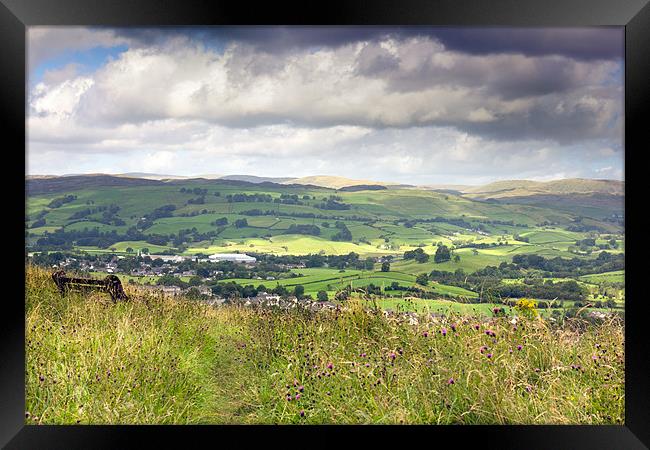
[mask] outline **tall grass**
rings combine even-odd
[[[542,320],[520,318],[516,326],[508,316],[485,320],[472,316],[421,317],[416,326],[352,300],[344,310],[314,314],[300,309],[289,311],[228,306],[213,309],[190,301],[169,299],[130,290],[131,301],[114,305],[107,296],[70,294],[61,298],[46,272],[28,266],[26,301],[27,350],[26,381],[27,423],[415,423],[442,424],[621,424],[624,416],[623,325],[618,318],[596,325],[574,320],[557,327]]]

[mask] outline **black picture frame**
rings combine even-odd
[[[413,0],[341,0],[299,5],[277,2],[249,2],[194,0],[0,0],[0,112],[5,131],[5,158],[18,155],[4,170],[5,193],[15,201],[7,236],[24,234],[24,200],[13,194],[13,189],[24,182],[25,160],[17,154],[26,144],[25,124],[26,26],[41,25],[133,26],[254,24],[313,25],[436,25],[459,26],[625,26],[625,121],[626,238],[636,244],[626,245],[626,260],[634,260],[644,249],[634,241],[643,238],[640,219],[642,212],[640,202],[636,211],[630,202],[643,196],[643,175],[633,173],[644,169],[641,158],[645,142],[644,119],[650,108],[650,0],[443,0],[439,1]],[[643,265],[628,264],[625,274],[626,290],[626,379],[625,426],[515,426],[317,427],[151,426],[24,426],[25,355],[24,304],[19,300],[24,292],[24,265],[12,259],[25,254],[19,239],[7,239],[5,281],[3,287],[5,292],[0,337],[1,402],[0,413],[0,444],[11,449],[44,448],[131,448],[139,441],[179,446],[206,438],[214,444],[225,443],[236,434],[238,444],[261,437],[260,431],[282,439],[285,444],[304,445],[314,439],[388,438],[417,432],[424,440],[422,445],[442,445],[442,438],[451,439],[455,447],[472,442],[484,448],[569,449],[632,449],[650,447],[649,344],[641,286]]]

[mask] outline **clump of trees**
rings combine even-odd
[[[50,208],[58,208],[77,199],[77,195],[66,195],[66,196],[58,198],[53,199],[47,206]]]
[[[235,220],[234,224],[235,228],[243,228],[248,226],[248,223],[246,218],[241,218],[243,219],[239,219]]]
[[[428,261],[429,260],[429,256],[422,248],[418,248],[410,251],[406,251],[404,254],[404,259],[408,260],[412,259],[419,263],[424,263]]]
[[[352,234],[344,222],[338,221],[335,224],[336,228],[339,230],[332,238],[333,241],[352,241]]]
[[[451,259],[451,253],[448,247],[444,245],[439,245],[434,256],[434,261],[437,263],[448,261]]]
[[[315,207],[320,209],[327,210],[349,210],[351,207],[351,205],[342,202],[342,198],[340,196],[330,195],[329,197],[323,198],[323,202],[316,204]]]
[[[228,224],[228,220],[226,217],[222,217],[211,222],[211,225],[216,226],[224,226]]]
[[[292,224],[283,234],[298,234],[318,236],[322,233],[319,227],[314,225],[298,224]]]

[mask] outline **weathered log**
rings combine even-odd
[[[108,293],[111,297],[114,303],[118,301],[126,301],[128,298],[123,289],[120,279],[114,275],[109,275],[102,280],[95,279],[70,277],[66,276],[64,270],[53,272],[52,277],[62,296],[65,295],[66,291],[71,290],[80,290],[84,291],[95,290]]]

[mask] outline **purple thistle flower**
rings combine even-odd
[[[331,370],[333,368],[333,364],[330,362],[329,364],[328,362],[327,368]]]
[[[513,350],[511,349],[509,349],[509,353],[512,354],[513,352]]]
[[[473,327],[477,330],[481,329],[480,328],[480,325],[477,324]]]
[[[300,413],[299,413],[301,417],[304,417],[305,413],[304,410],[301,410]]]
[[[442,328],[441,331],[442,336],[446,336],[447,332],[447,329],[446,328]]]
[[[521,346],[523,345],[517,345],[517,350],[520,351],[521,351],[523,347]]]
[[[301,386],[298,388],[300,392],[303,392],[304,390],[304,386]]]
[[[423,335],[425,338],[428,337],[428,333],[429,332],[425,331],[424,330]]]
[[[295,397],[296,400],[299,400],[301,396],[300,394],[296,394]]]
[[[599,358],[595,355],[591,355],[593,356],[591,357],[593,361],[595,361]]]
[[[481,346],[480,348],[480,352],[483,353],[489,348],[486,346]]]
[[[526,389],[527,392],[531,392],[532,391],[532,387],[529,385],[527,385],[525,389]]]
[[[361,353],[360,356],[362,357],[366,357],[366,353],[364,352],[365,353]]]
[[[395,359],[396,358],[396,354],[393,352],[392,351],[389,355],[389,356],[391,359]]]
[[[454,324],[451,325],[451,330],[454,332],[456,332],[456,325]]]
[[[453,377],[449,379],[447,383],[449,385],[454,384],[455,382],[453,378]]]
[[[488,357],[486,358],[492,358],[493,354],[492,356],[492,353],[488,353],[486,356]]]

